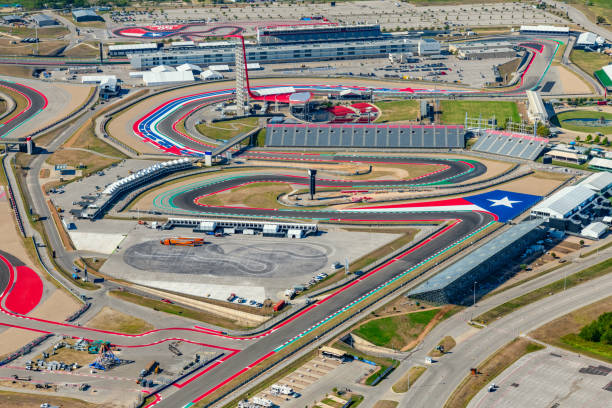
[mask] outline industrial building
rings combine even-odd
[[[605,41],[602,37],[596,35],[596,34],[589,32],[582,32],[579,36],[574,46],[574,48],[578,49],[582,49],[592,51],[596,50],[604,45]]]
[[[32,16],[32,20],[39,28],[46,27],[57,25],[59,24],[58,21],[51,17],[45,14],[39,13],[41,14],[36,14]]]
[[[307,61],[338,60],[372,58],[386,58],[389,54],[406,53],[425,55],[440,54],[440,44],[434,40],[392,38],[366,41],[351,41],[305,44],[263,45],[246,45],[247,60],[252,63],[275,63]],[[235,44],[219,45],[212,50],[207,48],[182,51],[161,51],[149,53],[133,54],[128,54],[132,68],[140,70],[162,64],[175,66],[187,63],[203,66],[230,64],[235,64]]]
[[[508,41],[496,40],[489,41],[474,41],[454,43],[449,43],[449,52],[456,54],[463,50],[477,50],[493,48],[511,48],[516,45],[512,42]]]
[[[21,17],[17,15],[4,15],[6,16],[2,16],[2,19],[5,24],[21,24],[25,23],[24,19]]]
[[[535,219],[515,225],[483,245],[409,292],[407,296],[440,304],[450,303],[466,305],[471,305],[474,301],[477,293],[481,295],[489,291],[500,284],[507,277],[499,273],[500,268],[508,266],[514,260],[519,261],[518,257],[537,241],[545,236],[546,230],[543,226],[545,220]]]
[[[530,120],[535,123],[536,122],[547,124],[549,119],[547,111],[543,101],[539,92],[530,90],[526,90],[526,94],[528,102],[528,108],[527,113]]]
[[[579,235],[582,230],[598,218],[602,218],[610,214],[611,205],[608,199],[612,185],[612,174],[604,171],[590,176],[578,184],[561,189],[531,209],[530,215],[535,218],[542,218],[547,220],[549,226],[556,229],[568,231]]]
[[[100,16],[92,9],[77,9],[72,11],[72,16],[76,22],[86,22],[101,21],[105,20]]]

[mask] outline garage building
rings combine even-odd
[[[45,14],[40,13],[42,14],[37,14],[33,16],[32,15],[32,19],[37,26],[42,28],[43,27],[47,27],[56,25],[60,24],[55,19]]]
[[[92,9],[76,9],[78,10],[73,10],[72,15],[76,22],[86,22],[101,21],[105,20],[100,16]]]

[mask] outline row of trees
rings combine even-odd
[[[607,312],[599,316],[598,319],[583,327],[578,335],[584,340],[594,342],[600,342],[605,344],[612,345],[612,312]]]
[[[584,141],[585,143],[590,144],[599,144],[604,146],[608,146],[610,145],[610,141],[609,141],[607,136],[602,138],[601,137],[600,135],[596,135],[593,139],[593,136],[589,134],[590,135],[587,135]],[[581,140],[580,136],[577,136],[576,139],[577,142],[580,142]]]

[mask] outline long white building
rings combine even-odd
[[[546,124],[549,118],[543,101],[539,92],[530,90],[527,90],[526,93],[528,101],[528,108],[527,112],[529,119],[533,122],[540,122]]]
[[[415,55],[436,55],[440,53],[440,45],[437,41],[429,39],[418,39],[392,38],[361,41],[326,42],[307,44],[257,45],[247,45],[246,49],[248,61],[252,63],[281,63],[285,62],[360,59],[367,58],[385,58],[391,53],[411,53]],[[187,63],[202,66],[225,64],[234,64],[235,60],[234,44],[224,43],[208,48],[177,51],[161,51],[128,55],[133,69],[140,70],[159,65],[177,66]]]

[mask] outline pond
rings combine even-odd
[[[580,126],[595,127],[607,127],[612,126],[612,119],[598,118],[574,118],[570,119],[566,119],[562,122],[576,125]]]

